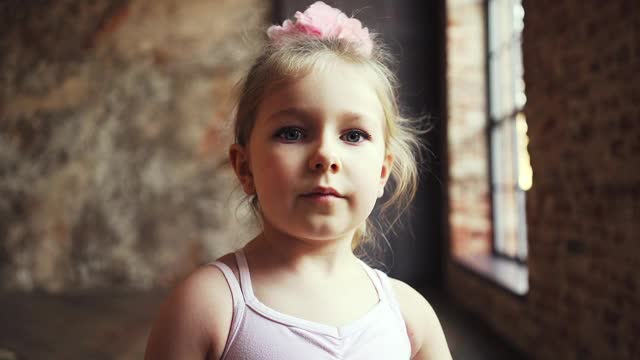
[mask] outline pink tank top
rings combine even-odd
[[[222,360],[269,360],[292,359],[318,360],[337,359],[362,360],[391,359],[409,359],[412,352],[404,321],[387,275],[380,271],[371,268],[361,261],[361,263],[374,285],[379,297],[379,303],[362,317],[344,326],[336,327],[309,321],[279,312],[260,302],[254,295],[247,261],[243,251],[239,250],[235,254],[240,278],[239,282],[230,268],[222,262],[210,263],[222,271],[229,285],[233,300],[233,313],[231,326],[226,345],[222,356]]]

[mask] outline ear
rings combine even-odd
[[[393,155],[387,153],[383,161],[380,177],[380,183],[378,195],[378,198],[382,197],[384,193],[384,188],[389,178],[393,164]]]
[[[248,151],[242,146],[238,144],[232,144],[229,150],[229,159],[234,171],[242,186],[244,191],[247,195],[251,195],[255,194],[255,188],[249,160]]]

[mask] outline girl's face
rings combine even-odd
[[[356,65],[340,64],[328,71],[312,71],[309,75],[268,92],[258,109],[255,123],[246,150],[235,144],[231,151],[231,157],[246,193],[257,195],[265,225],[290,236],[308,240],[322,240],[346,237],[351,239],[356,228],[366,220],[381,195],[391,169],[392,157],[385,152],[383,109],[373,88]]]

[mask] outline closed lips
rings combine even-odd
[[[303,194],[303,196],[325,196],[344,197],[334,189],[314,189],[314,190]]]

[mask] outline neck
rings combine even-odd
[[[319,271],[326,274],[336,273],[354,265],[356,258],[351,249],[351,243],[355,230],[351,232],[332,239],[306,239],[298,238],[282,232],[265,221],[263,231],[245,247],[245,252],[252,263],[252,267],[266,267],[285,271],[304,272],[308,270]]]

